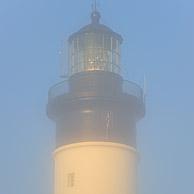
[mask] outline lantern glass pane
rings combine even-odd
[[[116,73],[120,73],[120,60],[119,41],[114,37],[108,34],[101,34],[93,32],[89,33],[81,34],[80,35],[76,37],[71,41],[70,46],[70,66],[71,66],[69,74],[71,75],[78,72],[87,71],[92,71],[97,70],[108,71]]]

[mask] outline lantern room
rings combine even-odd
[[[77,32],[71,35],[69,39],[69,74],[70,76],[74,74],[79,72],[92,71],[106,71],[113,72],[119,74],[121,69],[120,60],[120,46],[122,42],[122,37],[118,34],[112,31],[111,29],[104,25],[100,24],[100,13],[96,10],[91,13],[91,24],[84,27]]]

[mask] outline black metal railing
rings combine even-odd
[[[143,102],[144,102],[144,93],[141,87],[135,83],[127,80],[123,80],[123,93],[133,96],[137,98]],[[51,100],[59,96],[65,95],[65,94],[69,93],[69,87],[68,80],[64,80],[64,81],[58,83],[50,88],[48,98],[49,96],[49,100]]]

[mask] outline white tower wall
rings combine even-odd
[[[136,194],[136,177],[137,163],[136,150],[129,146],[122,144],[107,142],[81,142],[60,147],[56,150],[54,155],[55,159],[55,194]]]

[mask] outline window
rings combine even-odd
[[[74,185],[75,178],[75,174],[73,173],[68,173],[67,176],[67,187],[73,187]]]

